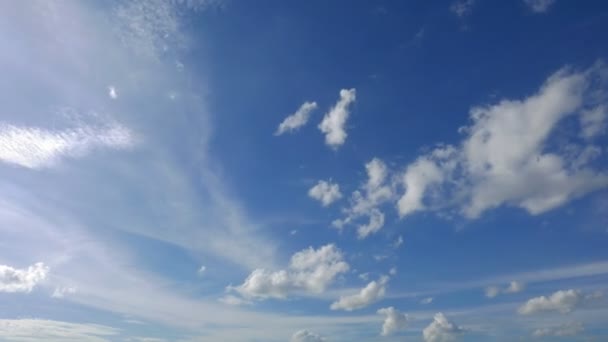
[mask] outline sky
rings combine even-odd
[[[313,342],[324,341],[600,341],[608,339],[608,44],[608,3],[599,0],[313,1],[170,0],[91,1],[0,1],[0,341],[265,341]]]

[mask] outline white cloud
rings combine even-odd
[[[63,130],[54,131],[41,128],[27,127],[21,127],[0,123],[0,161],[11,164],[34,169],[52,166],[68,156],[72,158],[86,155],[94,149],[103,147],[121,149],[131,146],[133,142],[132,133],[126,128],[114,123],[103,126],[95,126],[85,125]]]
[[[344,261],[341,251],[332,244],[328,244],[316,250],[310,247],[294,254],[291,259],[288,269],[273,272],[263,269],[256,269],[249,275],[242,285],[228,288],[234,290],[246,298],[253,298],[257,299],[274,298],[282,299],[293,293],[321,293],[334,281],[337,276],[349,270],[349,265]]]
[[[377,311],[377,313],[386,316],[383,324],[382,329],[381,336],[387,336],[391,335],[396,332],[400,331],[406,328],[409,320],[407,314],[401,312],[393,307],[389,307],[385,308],[382,308]]]
[[[320,335],[317,334],[307,330],[302,330],[295,332],[292,336],[290,342],[322,342],[327,341],[325,338]]]
[[[450,7],[450,11],[451,11],[459,17],[463,17],[469,15],[472,11],[473,6],[475,2],[474,0],[458,0],[454,2],[453,2]]]
[[[422,299],[419,303],[424,305],[432,303],[434,299],[433,297],[429,297]]]
[[[592,109],[584,110],[582,113],[580,118],[581,132],[582,137],[586,139],[590,139],[602,134],[605,133],[606,127],[606,120],[608,117],[608,107],[603,104]]]
[[[443,313],[435,314],[433,322],[426,327],[423,331],[423,337],[426,342],[444,342],[451,341],[457,337],[465,332],[465,329],[456,325],[453,322],[449,321]]]
[[[493,298],[501,294],[509,294],[521,292],[525,289],[525,285],[521,282],[515,281],[511,281],[508,286],[503,289],[497,286],[489,286],[485,288],[485,296],[489,298]]]
[[[360,187],[360,189],[353,192],[350,199],[350,207],[344,210],[346,217],[342,219],[333,220],[332,225],[341,230],[346,224],[353,224],[355,220],[361,217],[367,217],[369,222],[359,224],[357,230],[359,239],[363,239],[372,234],[377,232],[383,227],[385,219],[384,213],[380,211],[379,206],[386,202],[390,201],[394,195],[392,187],[388,184],[388,169],[385,163],[381,160],[377,158],[373,158],[370,162],[366,163],[367,182]]]
[[[201,276],[205,273],[207,268],[205,268],[207,267],[203,265],[197,270],[197,274],[200,276]]]
[[[57,287],[52,294],[51,297],[56,298],[63,298],[68,294],[72,294],[76,293],[76,288],[74,287]]]
[[[328,206],[330,205],[342,197],[340,190],[339,185],[330,181],[321,180],[308,191],[308,195],[312,198],[320,201],[323,206]]]
[[[332,148],[337,148],[342,145],[343,145],[347,137],[347,134],[344,127],[349,116],[350,112],[349,105],[355,101],[356,97],[356,91],[354,88],[349,90],[345,89],[340,90],[340,99],[324,117],[322,121],[317,127],[325,134],[325,143]]]
[[[404,241],[402,236],[401,235],[394,241],[393,246],[395,248],[396,248],[400,247],[403,243]]]
[[[524,0],[524,2],[533,12],[538,13],[543,13],[547,11],[555,2],[555,0]]]
[[[330,308],[333,310],[339,310],[352,311],[366,307],[384,297],[386,290],[386,285],[389,279],[387,276],[383,276],[377,281],[372,281],[365,287],[361,289],[359,293],[347,296],[341,296],[338,301],[331,304]]]
[[[219,301],[223,303],[228,305],[235,306],[249,305],[254,304],[249,300],[248,300],[232,295],[227,295],[220,298]]]
[[[585,71],[578,72],[565,68],[551,75],[537,93],[522,100],[503,100],[496,104],[471,108],[471,125],[460,129],[466,135],[460,146],[440,146],[409,165],[401,178],[405,191],[397,203],[398,210],[401,217],[423,210],[441,211],[455,209],[468,218],[478,218],[484,211],[504,205],[519,207],[534,215],[553,209],[595,190],[608,186],[608,173],[591,168],[590,162],[601,150],[578,147],[582,151],[589,151],[583,159],[578,153],[564,153],[564,148],[556,148],[549,144],[553,133],[564,118],[574,115],[587,115],[586,107],[596,108],[605,97],[605,88],[606,69],[600,62]]]
[[[536,337],[557,337],[572,336],[577,335],[585,330],[583,326],[580,322],[569,322],[556,326],[544,328],[535,329],[532,335]]]
[[[533,298],[528,301],[518,309],[518,314],[526,315],[544,312],[550,312],[552,311],[564,314],[572,311],[581,306],[589,304],[592,301],[602,296],[600,292],[585,295],[580,291],[571,289],[569,290],[561,290],[554,293],[550,297],[542,296]]]
[[[105,337],[115,336],[120,334],[120,330],[106,326],[94,324],[85,324],[64,322],[51,320],[35,319],[0,319],[0,340],[21,341],[25,342],[34,341],[87,341],[96,342],[109,341]]]
[[[311,112],[317,108],[316,102],[306,102],[300,106],[300,107],[295,113],[285,118],[279,125],[274,135],[281,135],[287,132],[292,132],[298,129],[303,126],[308,122]]]
[[[18,292],[30,292],[41,282],[46,279],[46,278],[50,269],[41,262],[39,262],[25,269],[18,269],[5,265],[0,265],[0,292],[7,292],[11,293]]]
[[[395,275],[397,274],[397,269],[396,267],[392,267],[389,271],[389,274],[394,276]]]
[[[109,86],[108,89],[108,96],[112,99],[116,99],[118,96],[116,89],[114,86]]]

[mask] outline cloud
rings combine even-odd
[[[586,139],[591,139],[606,132],[606,120],[608,117],[608,107],[603,104],[594,108],[583,111],[580,118],[581,132],[582,137]]]
[[[579,322],[569,322],[556,326],[544,328],[540,328],[533,331],[532,335],[535,337],[556,337],[573,336],[578,334],[584,331],[583,325]]]
[[[523,291],[525,288],[525,284],[522,283],[517,281],[511,281],[507,287],[503,289],[497,286],[492,286],[486,287],[485,292],[485,296],[489,298],[493,298],[499,295],[500,294],[508,294],[517,293]]]
[[[383,227],[385,219],[384,213],[378,207],[394,198],[394,193],[390,184],[388,184],[388,169],[385,163],[381,160],[375,157],[371,161],[365,164],[368,181],[351,194],[350,203],[350,207],[343,210],[346,218],[333,220],[332,225],[341,230],[346,224],[353,224],[359,217],[367,217],[369,222],[358,224],[357,234],[359,239],[363,239],[377,232]]]
[[[207,266],[202,265],[197,271],[197,275],[202,276],[205,272],[207,268],[205,267]]]
[[[387,336],[391,335],[396,332],[400,331],[406,328],[409,320],[407,314],[401,312],[393,307],[389,307],[385,308],[382,308],[377,311],[377,313],[386,316],[383,324],[382,329],[381,336]]]
[[[105,337],[115,336],[120,334],[120,330],[105,325],[73,323],[51,320],[35,319],[0,319],[0,340],[21,341],[25,342],[34,341],[86,341],[97,342],[108,341]]]
[[[271,272],[265,269],[255,269],[240,286],[228,288],[234,290],[246,298],[262,299],[271,298],[283,299],[294,293],[321,293],[334,281],[337,276],[349,270],[349,266],[344,260],[341,252],[334,244],[329,244],[316,249],[310,247],[294,254],[291,258],[288,269]]]
[[[36,127],[20,127],[0,122],[0,161],[14,165],[34,169],[53,166],[65,158],[74,158],[83,156],[98,148],[124,149],[132,145],[134,140],[130,131],[126,128],[115,123],[94,126],[88,125],[83,125],[68,129],[55,131]]]
[[[433,297],[429,297],[422,299],[420,302],[420,304],[426,305],[432,303],[434,299]]]
[[[74,287],[57,287],[52,294],[51,297],[56,298],[64,298],[66,294],[72,294],[76,293],[76,288]]]
[[[575,150],[588,151],[583,159],[580,153],[568,153],[564,146],[552,143],[552,134],[566,117],[578,115],[588,115],[587,108],[596,108],[604,103],[608,82],[606,69],[602,63],[597,63],[589,69],[579,72],[565,67],[549,77],[538,92],[522,100],[501,100],[498,104],[474,107],[470,110],[471,124],[459,130],[466,135],[459,146],[441,145],[430,152],[419,157],[407,167],[401,178],[404,191],[397,203],[399,215],[404,217],[413,213],[426,210],[441,212],[454,210],[471,219],[477,218],[487,210],[504,205],[519,207],[534,215],[546,212],[588,193],[608,186],[608,173],[592,168],[591,163],[600,151],[591,145],[583,146],[576,142],[570,142],[567,146],[575,146]]]
[[[18,269],[5,265],[0,265],[0,292],[9,292],[7,293],[24,292],[29,293],[41,282],[45,280],[50,269],[41,262],[39,262],[25,269]]]
[[[108,96],[112,99],[117,99],[118,95],[115,87],[113,86],[109,86],[108,89]]]
[[[454,2],[453,2],[450,7],[450,11],[457,15],[459,17],[464,17],[469,15],[472,11],[473,5],[474,7],[475,0],[458,0]]]
[[[220,298],[219,301],[223,303],[228,305],[235,306],[249,305],[254,304],[249,300],[248,300],[232,295],[227,295]]]
[[[352,311],[366,307],[384,297],[386,290],[386,285],[389,279],[387,276],[381,276],[379,280],[368,283],[367,286],[361,289],[359,293],[347,296],[341,296],[338,301],[331,304],[330,308],[333,310],[339,310]]]
[[[423,331],[423,337],[426,342],[445,342],[454,340],[458,336],[462,334],[466,331],[464,328],[458,326],[452,322],[448,320],[442,312],[435,314],[433,322],[426,327]]]
[[[311,112],[317,108],[316,102],[306,102],[300,106],[300,107],[295,113],[285,118],[279,125],[275,133],[278,136],[288,132],[290,133],[297,130],[308,122]]]
[[[533,12],[538,13],[543,13],[547,11],[555,2],[555,0],[524,0],[524,2]]]
[[[345,125],[350,113],[349,106],[356,100],[356,91],[354,88],[349,90],[345,89],[340,90],[340,100],[332,107],[328,113],[326,113],[322,121],[317,127],[325,134],[325,143],[332,148],[337,148],[342,145],[343,145],[347,137],[347,134],[345,130]]]
[[[534,314],[544,312],[549,312],[553,311],[565,314],[570,312],[581,306],[589,304],[593,300],[602,296],[600,292],[589,294],[584,294],[580,291],[571,289],[569,290],[561,290],[554,293],[550,297],[542,296],[533,298],[528,301],[518,309],[518,313],[524,315]]]
[[[319,180],[316,185],[309,189],[308,194],[311,198],[318,200],[325,207],[330,205],[342,197],[340,190],[339,185],[330,181]]]
[[[397,239],[393,242],[392,246],[394,247],[392,248],[397,248],[401,246],[402,245],[404,241],[402,236],[400,234]]]
[[[295,332],[292,336],[290,342],[320,342],[327,341],[325,338],[315,333],[311,332],[307,330],[302,330]]]

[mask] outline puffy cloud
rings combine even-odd
[[[80,125],[73,128],[56,131],[33,127],[22,127],[0,123],[0,161],[11,164],[34,169],[52,166],[66,157],[77,157],[85,155],[94,149],[104,147],[118,149],[126,148],[133,144],[133,138],[131,132],[126,128],[115,123],[106,123],[102,125]]]
[[[538,13],[543,13],[545,12],[554,4],[555,0],[524,0],[524,2],[533,12]]]
[[[5,265],[0,265],[0,292],[7,292],[11,293],[18,292],[31,292],[36,285],[45,280],[50,269],[41,262],[39,262],[25,269],[18,269]]]
[[[346,217],[342,219],[333,220],[332,225],[337,228],[341,229],[347,224],[351,224],[360,217],[367,217],[369,222],[359,224],[357,230],[359,239],[363,239],[372,234],[377,232],[383,227],[385,219],[384,213],[380,211],[379,206],[386,202],[390,201],[394,196],[393,188],[388,183],[388,169],[385,163],[378,158],[374,158],[365,165],[368,180],[357,190],[352,193],[350,200],[350,207],[344,210]]]
[[[601,297],[602,293],[598,292],[584,295],[581,291],[571,289],[569,290],[561,290],[554,293],[548,297],[544,296],[536,297],[529,300],[518,309],[518,313],[524,315],[554,311],[564,314],[572,311],[579,307],[587,304],[594,299]]]
[[[343,88],[340,92],[340,99],[335,105],[324,117],[322,121],[317,127],[325,134],[325,143],[332,148],[337,148],[343,144],[347,138],[347,134],[344,127],[349,116],[350,112],[349,107],[356,99],[356,91],[354,88],[348,90]]]
[[[457,15],[459,17],[463,17],[469,15],[472,11],[473,6],[475,2],[474,0],[458,0],[454,2],[453,2],[450,7],[450,11]]]
[[[532,335],[536,337],[556,337],[573,336],[578,334],[585,330],[583,326],[580,322],[568,322],[570,323],[565,323],[558,326],[543,328],[535,329]]]
[[[360,292],[356,294],[348,296],[341,296],[338,301],[331,304],[330,308],[333,310],[339,310],[352,311],[366,307],[384,297],[386,289],[386,285],[389,279],[387,276],[383,276],[377,281],[373,281],[367,284],[367,286],[360,290]]]
[[[377,313],[386,316],[383,324],[382,329],[381,336],[388,336],[394,333],[406,328],[408,324],[408,318],[407,314],[401,312],[393,307],[388,307],[386,308],[382,308],[377,311]]]
[[[300,106],[300,107],[295,113],[285,118],[279,125],[274,135],[281,135],[287,132],[292,132],[297,130],[308,122],[311,112],[317,108],[316,102],[306,102]]]
[[[327,341],[325,338],[315,333],[311,332],[307,330],[302,330],[295,332],[292,336],[290,342],[320,342]]]
[[[308,191],[308,195],[312,198],[320,201],[323,206],[328,206],[342,197],[339,186],[338,184],[332,183],[329,181],[320,180],[319,182]]]
[[[522,100],[503,100],[496,104],[472,108],[470,113],[472,124],[460,129],[466,136],[459,146],[439,146],[410,164],[402,176],[402,184],[405,190],[397,204],[400,217],[424,210],[442,211],[455,209],[468,218],[478,218],[484,211],[504,205],[519,207],[534,215],[548,211],[595,190],[608,186],[608,173],[591,168],[591,161],[602,151],[592,146],[582,146],[570,143],[579,153],[570,153],[561,146],[554,147],[550,144],[552,134],[565,118],[576,115],[596,117],[598,113],[591,115],[588,108],[602,108],[608,83],[607,68],[600,62],[580,73],[565,67],[550,76],[536,94]]]
[[[490,286],[485,288],[485,296],[489,298],[493,298],[499,295],[500,294],[508,294],[517,293],[523,291],[525,288],[525,284],[522,283],[517,281],[511,281],[507,287],[503,289],[497,286]]]
[[[328,244],[316,250],[311,247],[298,252],[293,255],[287,270],[281,270],[272,272],[264,269],[256,269],[249,275],[242,285],[235,287],[229,287],[229,290],[234,290],[246,298],[264,299],[269,298],[286,298],[289,294],[299,292],[320,293],[324,291],[326,287],[332,283],[338,275],[349,271],[349,266],[344,260],[341,252],[334,244]]]
[[[115,87],[113,86],[109,86],[108,89],[108,96],[112,99],[117,99],[118,95]]]
[[[452,322],[448,320],[442,312],[435,314],[433,322],[426,327],[423,331],[423,337],[426,342],[444,342],[451,341],[466,331],[464,328],[458,326]]]

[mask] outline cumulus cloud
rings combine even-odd
[[[51,130],[35,127],[20,127],[0,122],[0,161],[10,164],[28,168],[35,169],[52,166],[65,158],[73,158],[83,156],[97,148],[104,148],[123,149],[132,145],[134,140],[130,131],[126,128],[115,123],[109,123],[93,125],[86,124],[62,130]]]
[[[531,10],[536,13],[543,13],[547,11],[555,2],[555,0],[524,0],[524,2],[530,9]]]
[[[544,312],[558,312],[563,314],[571,312],[577,308],[588,304],[593,300],[602,296],[602,293],[585,294],[577,290],[569,289],[571,290],[561,290],[554,293],[548,297],[544,296],[536,297],[529,300],[517,310],[519,314],[526,315]]]
[[[451,341],[466,331],[464,328],[458,326],[454,323],[448,320],[442,312],[435,314],[433,322],[428,325],[423,331],[423,337],[426,342],[446,342]]]
[[[379,280],[368,283],[367,286],[360,290],[360,292],[356,294],[348,296],[341,296],[338,301],[331,304],[330,308],[333,310],[339,310],[352,311],[366,307],[384,297],[386,290],[386,286],[389,279],[387,276],[382,276]]]
[[[400,331],[406,328],[409,320],[407,314],[401,312],[393,307],[389,307],[385,308],[382,308],[377,311],[377,313],[386,316],[383,324],[382,329],[381,336],[387,336],[391,335],[396,332]]]
[[[432,303],[434,299],[433,297],[429,297],[422,299],[419,303],[424,305]]]
[[[537,329],[533,331],[532,335],[535,337],[557,337],[572,336],[577,335],[585,330],[583,326],[580,322],[569,322],[557,326],[542,328]]]
[[[322,342],[327,341],[325,338],[320,335],[317,334],[307,330],[302,330],[295,332],[292,336],[290,342]]]
[[[536,93],[522,100],[501,100],[498,104],[475,107],[470,112],[471,124],[459,130],[466,135],[459,146],[443,145],[420,157],[407,167],[401,178],[404,192],[396,204],[401,217],[425,210],[442,211],[454,209],[469,218],[478,218],[484,211],[504,205],[518,207],[536,215],[558,207],[575,198],[608,186],[608,173],[592,168],[592,161],[602,151],[590,145],[583,146],[578,142],[567,143],[573,150],[590,152],[581,157],[582,153],[568,153],[567,149],[551,143],[552,134],[564,119],[571,116],[590,115],[588,109],[604,105],[608,83],[607,68],[601,62],[580,73],[566,67],[550,76]]]
[[[485,293],[486,297],[490,298],[494,298],[500,294],[509,294],[521,292],[525,289],[525,284],[517,281],[511,281],[507,287],[503,288],[496,286],[490,286],[485,288]]]
[[[308,194],[311,198],[318,200],[324,206],[328,206],[338,200],[342,197],[340,190],[339,185],[330,181],[319,180],[316,185],[309,189]]]
[[[367,217],[367,223],[359,223],[357,231],[359,239],[363,239],[370,235],[379,231],[384,226],[385,217],[383,212],[379,208],[382,204],[389,201],[395,196],[391,185],[388,181],[388,169],[385,163],[381,160],[377,158],[373,158],[370,162],[366,163],[367,182],[363,184],[360,188],[352,193],[350,200],[350,207],[343,210],[345,214],[345,218],[332,221],[333,226],[340,229],[349,224],[353,224],[359,217]]]
[[[475,1],[476,0],[458,0],[454,2],[453,2],[450,7],[450,11],[457,15],[459,17],[464,17],[470,14],[472,11]]]
[[[5,265],[0,265],[0,292],[7,292],[11,293],[18,292],[24,292],[29,293],[41,282],[47,278],[49,268],[43,264],[45,263],[39,262],[25,269],[18,269]]]
[[[344,127],[350,114],[350,105],[356,100],[356,90],[354,89],[344,89],[340,90],[340,99],[325,115],[322,121],[317,127],[325,134],[325,143],[332,148],[337,148],[342,145],[343,145],[347,138],[347,134]]]
[[[334,281],[337,276],[349,270],[349,265],[344,260],[341,252],[334,244],[328,244],[316,250],[310,247],[294,254],[287,269],[273,272],[265,269],[255,269],[240,286],[228,288],[234,290],[246,298],[264,299],[269,298],[285,299],[289,294],[302,292],[311,293],[321,293]]]
[[[112,99],[116,99],[118,96],[116,89],[114,86],[109,86],[108,89],[108,96]]]
[[[281,135],[287,132],[292,132],[297,130],[308,122],[311,112],[317,108],[317,102],[306,102],[300,106],[300,107],[295,113],[285,118],[279,125],[274,135]]]

